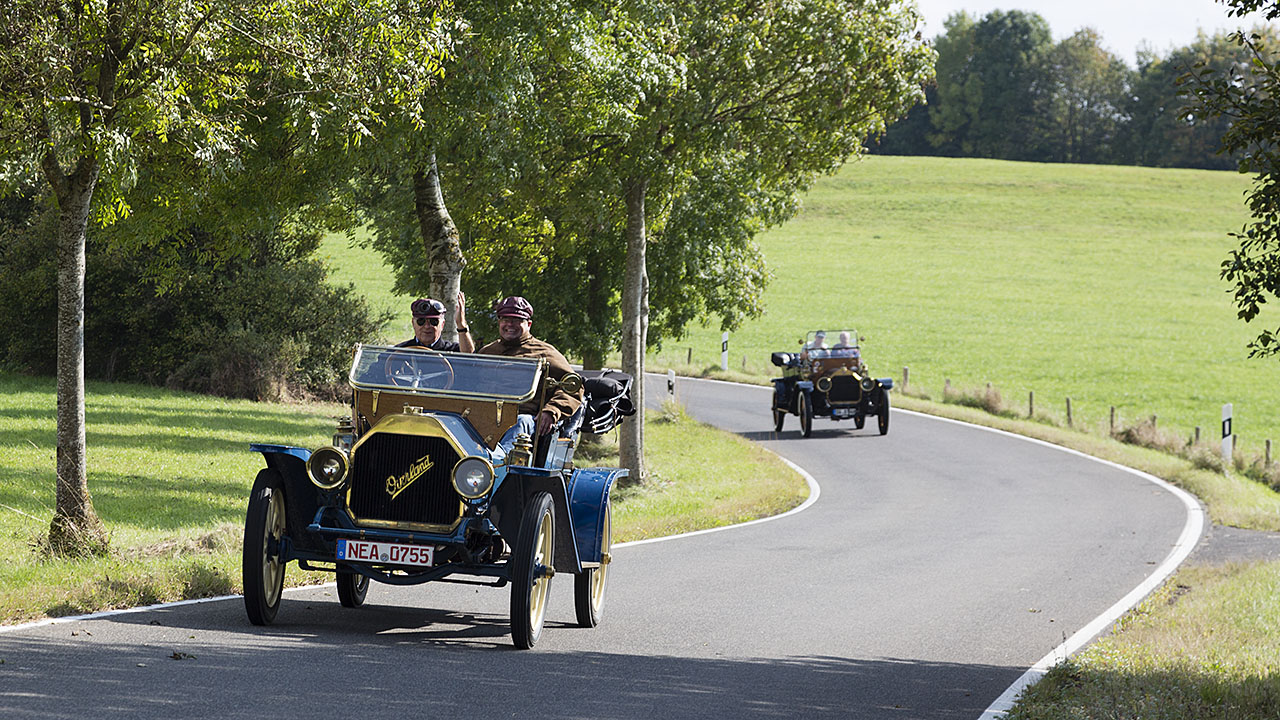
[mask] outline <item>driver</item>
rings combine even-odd
[[[524,297],[511,296],[502,300],[495,309],[498,321],[499,339],[480,348],[477,353],[513,357],[534,357],[548,359],[548,376],[558,380],[572,371],[568,361],[554,346],[531,335],[532,306]],[[520,406],[516,424],[504,434],[493,454],[495,461],[500,461],[513,446],[516,436],[522,432],[534,437],[535,428],[538,435],[545,435],[578,411],[582,404],[581,392],[571,394],[562,389],[557,389],[540,408],[534,403],[527,403]]]
[[[417,299],[411,303],[414,337],[397,345],[396,347],[419,348],[441,351],[470,353],[475,351],[474,342],[470,335],[465,316],[465,295],[460,291],[457,296],[455,323],[459,339],[458,343],[443,340],[440,333],[445,306],[437,300],[426,298]]]

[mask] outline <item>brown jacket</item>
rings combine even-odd
[[[490,343],[478,349],[476,353],[513,357],[529,357],[546,358],[548,362],[548,375],[556,380],[573,371],[565,357],[553,346],[530,335],[526,335],[521,341],[509,344],[501,339]],[[559,422],[572,415],[582,405],[581,390],[576,394],[571,394],[562,389],[557,389],[540,409],[535,402],[520,405],[520,412],[535,415],[541,410],[546,410],[552,413],[555,421]]]

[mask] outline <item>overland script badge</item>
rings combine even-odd
[[[386,483],[386,491],[393,500],[410,485],[431,468],[434,464],[429,455],[424,455],[423,457],[412,463],[407,471],[399,476],[388,476]]]

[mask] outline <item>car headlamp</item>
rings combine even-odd
[[[875,388],[875,380],[869,377],[865,377],[861,379],[860,385],[861,389],[865,392],[869,392]]]
[[[825,392],[829,392],[832,384],[832,378],[825,376],[820,378],[816,382],[816,386],[819,391]]]
[[[481,497],[488,493],[493,487],[494,473],[493,466],[487,459],[477,456],[470,456],[462,459],[455,466],[453,472],[453,484],[457,492],[465,498],[472,499]]]
[[[346,454],[334,447],[322,447],[312,453],[307,462],[308,472],[313,483],[323,490],[332,490],[340,486],[347,476],[349,464]]]

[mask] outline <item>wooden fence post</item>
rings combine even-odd
[[[907,391],[909,383],[909,368],[905,366],[903,368],[903,385],[902,389],[904,393]]]
[[[686,364],[691,365],[692,363],[692,347],[687,348],[687,357]]]
[[[1265,442],[1264,468],[1269,468],[1271,464],[1271,440],[1267,439]]]
[[[1029,391],[1028,402],[1028,418],[1034,418],[1034,391]]]
[[[1067,396],[1066,401],[1066,411],[1067,421],[1068,427],[1073,427],[1072,408],[1071,402],[1071,398]]]
[[[1115,435],[1116,417],[1116,410],[1114,406],[1110,406],[1110,434],[1114,436]]]
[[[1201,427],[1197,425],[1194,429],[1194,444],[1199,444],[1201,439]]]

